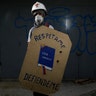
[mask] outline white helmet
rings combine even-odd
[[[37,10],[44,10],[46,14],[47,12],[47,10],[44,4],[39,2],[35,2],[37,3],[34,3],[32,7],[31,12],[32,13]]]

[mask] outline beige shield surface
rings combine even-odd
[[[66,66],[66,65],[71,48],[72,45],[68,35],[64,33],[60,32],[56,30],[54,30],[44,26],[42,26],[40,27],[35,29],[32,35],[31,41],[28,45],[28,46],[24,60],[21,70],[19,78],[20,83],[26,88],[31,90],[34,91],[46,94],[51,94],[57,92],[60,87],[61,82],[63,77]]]

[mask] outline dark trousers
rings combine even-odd
[[[36,92],[33,92],[33,96],[49,96],[47,95]]]

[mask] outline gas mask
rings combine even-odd
[[[35,22],[37,26],[41,25],[43,23],[44,19],[45,18],[41,15],[37,14],[35,17]]]

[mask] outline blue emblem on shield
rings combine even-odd
[[[44,46],[40,48],[39,60],[38,61],[38,66],[42,66],[49,70],[52,70],[54,61],[55,49],[47,46]]]

